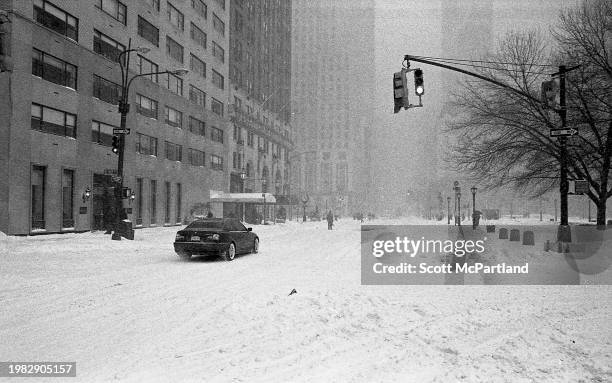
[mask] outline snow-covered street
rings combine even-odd
[[[253,227],[261,239],[260,253],[240,256],[233,262],[204,258],[180,262],[171,245],[178,227],[137,230],[135,241],[113,241],[101,232],[31,237],[0,237],[0,306],[0,361],[77,361],[77,377],[65,381],[99,382],[112,381],[155,382],[203,381],[210,382],[393,382],[607,382],[612,381],[612,290],[610,286],[366,286],[360,285],[360,227],[358,221],[342,220],[329,232],[324,221]]]

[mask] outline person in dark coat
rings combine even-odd
[[[329,210],[327,215],[326,219],[328,223],[328,230],[332,230],[333,225],[334,221],[334,219],[333,214],[331,210]]]

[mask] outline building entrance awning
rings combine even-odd
[[[210,198],[211,202],[222,202],[245,203],[253,203],[262,204],[264,203],[264,199],[263,195],[265,195],[265,204],[275,204],[276,200],[273,194],[269,193],[229,193],[218,191],[214,191],[210,190]]]

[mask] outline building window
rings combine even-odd
[[[182,160],[182,146],[180,145],[175,144],[168,141],[165,141],[165,151],[166,159],[173,161],[176,161],[181,162]]]
[[[236,126],[234,126],[233,136],[233,140],[238,142],[238,144],[243,145],[244,143],[242,139],[242,130],[240,127]]]
[[[96,6],[103,11],[123,24],[126,25],[126,6],[122,3],[117,0],[96,0]]]
[[[159,46],[159,29],[140,16],[138,16],[138,35],[142,37],[156,46]]]
[[[195,10],[197,14],[204,18],[207,18],[207,6],[204,2],[203,0],[191,0],[191,4],[193,9]]]
[[[136,225],[142,225],[143,202],[144,200],[143,179],[141,178],[136,178],[136,215],[135,213],[136,219]]]
[[[157,222],[157,203],[156,205],[157,199],[157,184],[156,180],[151,180],[150,183],[150,203],[149,207],[150,219],[150,224],[154,226]]]
[[[211,97],[211,109],[212,111],[220,116],[224,116],[223,115],[224,104],[220,101],[216,99]]]
[[[247,144],[249,147],[253,147],[254,145],[254,134],[252,132],[248,131],[247,134]]]
[[[160,8],[160,1],[158,0],[145,0],[146,3],[157,11],[159,12]]]
[[[120,53],[126,50],[126,46],[109,37],[94,29],[94,51],[113,61],[118,62],[119,57]]]
[[[219,156],[213,154],[212,156],[211,154],[211,168],[215,170],[223,170],[223,158]]]
[[[177,182],[176,187],[176,214],[176,218],[175,222],[177,223],[181,223],[182,205],[182,184]]]
[[[74,218],[74,170],[65,169],[63,170],[62,185],[62,228],[74,228],[75,223]]]
[[[171,211],[171,186],[170,182],[165,182],[165,212],[164,221],[165,225],[170,223]]]
[[[75,41],[78,41],[78,19],[52,4],[46,0],[34,0],[33,6],[34,12],[34,19],[39,23]]]
[[[170,24],[174,26],[182,31],[184,30],[184,15],[176,8],[170,3],[168,1],[167,6],[167,18]]]
[[[112,146],[113,129],[118,129],[118,127],[106,124],[96,121],[92,121],[92,142],[106,146]]]
[[[45,53],[36,49],[33,49],[32,56],[32,74],[48,81],[77,90],[77,67],[67,62]]]
[[[189,31],[189,35],[193,41],[194,41],[200,46],[205,49],[206,49],[206,33],[195,25],[194,23],[191,23],[191,28]]]
[[[224,62],[224,50],[220,45],[213,41],[212,44],[212,50],[213,56],[220,60],[222,62]]]
[[[220,129],[215,127],[211,127],[211,140],[215,142],[222,143],[224,142],[224,131]]]
[[[182,128],[182,112],[179,111],[166,105],[166,117],[165,121],[168,125],[180,128]]]
[[[32,230],[45,229],[45,193],[46,167],[43,166],[33,165],[31,177],[31,226]]]
[[[195,166],[199,166],[204,167],[205,165],[205,153],[201,151],[194,149],[189,149],[189,164]]]
[[[140,154],[157,156],[157,138],[138,133],[136,135],[136,152]]]
[[[218,72],[213,69],[212,70],[212,83],[220,89],[224,89],[224,76],[222,75]]]
[[[137,65],[139,74],[159,72],[159,68],[157,64],[139,55],[138,56]],[[155,83],[158,83],[158,74],[153,74],[146,77]]]
[[[117,84],[94,74],[93,77],[94,78],[93,85],[93,97],[94,97],[111,104],[118,105],[121,95],[121,87]]]
[[[38,104],[32,103],[31,112],[31,129],[63,136],[76,138],[76,115],[59,110],[51,108]]]
[[[172,39],[170,37],[166,36],[166,50],[167,54],[175,60],[181,63],[183,63],[184,62],[183,57],[184,48],[178,43]]]
[[[189,96],[190,101],[200,106],[205,107],[205,99],[206,95],[205,92],[192,85],[190,85]]]
[[[213,14],[213,27],[221,36],[225,36],[225,24],[214,12]]]
[[[205,122],[190,116],[189,119],[189,131],[193,133],[201,136],[204,137],[206,136],[205,127]]]
[[[336,175],[336,186],[338,191],[343,192],[347,190],[348,186],[348,165],[345,163],[339,163],[341,164],[337,164]]]
[[[139,114],[152,118],[157,119],[158,117],[158,102],[154,100],[138,94],[137,97],[137,110]]]
[[[183,79],[180,77],[176,75],[169,73],[167,73],[166,82],[166,87],[172,92],[177,94],[181,96],[183,95]]]
[[[235,27],[235,31],[240,33],[242,32],[244,23],[243,24],[243,19],[242,15],[237,11],[239,10],[235,10],[235,14],[234,12],[235,18],[235,24],[234,22]]]
[[[225,10],[225,0],[215,0],[216,3],[224,10]]]
[[[201,60],[192,54],[190,56],[190,70],[201,77],[205,78],[206,76],[206,66],[205,62]]]

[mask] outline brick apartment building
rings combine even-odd
[[[174,225],[181,222],[196,208],[207,203],[211,190],[229,190],[228,143],[229,5],[223,0],[0,0],[0,231],[13,235],[102,229],[105,200],[112,191],[112,177],[117,165],[117,156],[111,150],[113,130],[121,125],[117,105],[121,94],[119,56],[128,46],[148,48],[148,52],[131,52],[130,57],[130,75],[187,68],[188,73],[181,77],[168,73],[136,78],[129,91],[130,111],[126,120],[131,132],[126,138],[124,185],[132,189],[136,198],[127,203],[129,216],[136,226]],[[88,189],[92,193],[88,199],[84,194]]]

